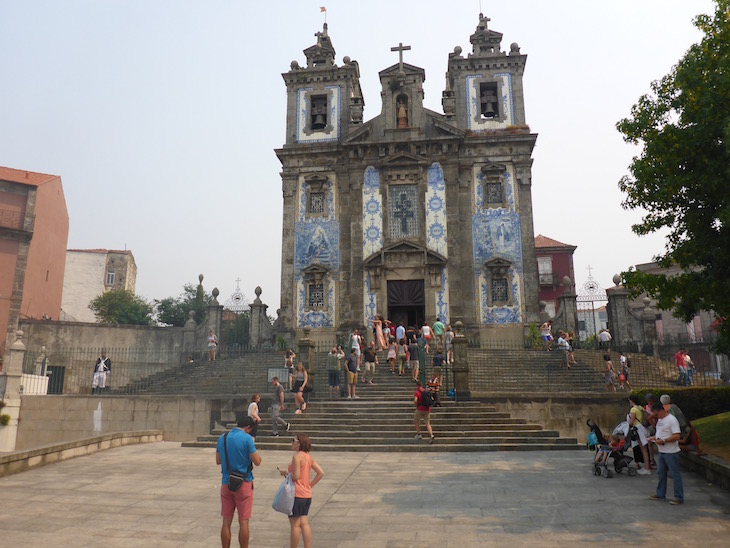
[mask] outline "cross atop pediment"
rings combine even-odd
[[[403,71],[403,51],[411,50],[411,46],[403,46],[402,42],[396,47],[391,47],[391,51],[393,52],[398,51],[399,53],[399,71]]]

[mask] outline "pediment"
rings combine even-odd
[[[463,137],[466,135],[466,131],[458,128],[447,122],[441,119],[437,113],[433,115],[429,115],[435,128],[442,133],[447,135],[459,137]]]
[[[319,264],[312,264],[302,269],[302,274],[307,275],[326,274],[329,270],[327,268]]]
[[[505,259],[497,257],[485,262],[484,266],[489,269],[506,269],[511,267],[512,263]]]
[[[406,75],[421,75],[425,81],[425,71],[424,69],[407,63],[403,63],[403,70]],[[379,76],[381,77],[389,75],[396,75],[399,71],[399,63],[397,63],[379,72]]]
[[[424,165],[428,163],[427,158],[423,156],[404,151],[399,151],[385,158],[378,163],[378,167],[389,167],[405,165],[412,166],[413,164]]]
[[[506,165],[504,164],[493,162],[489,162],[481,167],[481,172],[491,174],[500,174],[506,171]]]
[[[366,140],[370,135],[372,131],[372,120],[355,130],[350,132],[342,141],[343,144],[352,143]]]
[[[406,241],[400,241],[386,246],[371,255],[363,261],[363,267],[370,268],[393,264],[396,257],[405,258],[409,261],[416,261],[420,264],[427,266],[446,266],[448,262],[446,258],[418,243]],[[403,262],[400,258],[397,262]]]

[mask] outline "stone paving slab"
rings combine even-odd
[[[593,476],[589,451],[428,454],[317,452],[313,453],[327,475],[315,489],[310,515],[315,547],[358,548],[463,548],[506,545],[575,546],[597,541],[637,545],[641,543],[670,543],[674,546],[727,546],[730,535],[730,494],[693,474],[684,473],[686,504],[675,507],[646,498],[655,491],[656,475],[629,477],[625,474],[609,479]],[[219,488],[220,476],[213,449],[182,448],[179,443],[164,442],[121,447],[0,478],[0,544],[4,547],[39,546],[219,546],[220,515]],[[251,547],[288,547],[289,526],[286,517],[272,510],[270,505],[280,480],[275,466],[286,467],[292,453],[280,451],[261,451],[263,465],[256,469],[254,509],[251,524]]]

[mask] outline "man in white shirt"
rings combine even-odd
[[[679,441],[681,435],[679,423],[675,417],[667,412],[661,403],[655,403],[651,409],[658,419],[656,426],[656,434],[648,440],[657,444],[658,451],[657,460],[657,469],[658,481],[656,494],[648,497],[653,500],[664,500],[667,488],[667,474],[672,477],[674,485],[674,497],[669,503],[673,505],[681,505],[684,499],[683,486],[679,461],[680,450]]]

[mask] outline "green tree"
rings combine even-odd
[[[127,290],[111,290],[100,295],[91,301],[89,307],[94,313],[99,321],[103,323],[131,325],[152,325],[152,319],[153,307],[144,299]]]
[[[201,285],[185,284],[183,288],[183,293],[176,298],[172,297],[153,301],[157,312],[157,322],[173,326],[183,327],[188,319],[190,309],[195,312],[194,319],[199,325],[206,316],[206,309],[212,300],[212,296],[204,293]]]
[[[631,161],[630,174],[620,179],[619,188],[627,194],[622,204],[625,209],[644,209],[642,222],[631,227],[636,234],[643,235],[662,230],[668,231],[666,249],[654,259],[661,267],[679,266],[680,274],[668,276],[643,273],[632,270],[622,273],[625,285],[636,294],[645,292],[657,299],[660,308],[672,311],[676,317],[688,321],[700,310],[713,311],[720,319],[717,349],[726,353],[730,348],[730,0],[716,0],[715,16],[699,15],[693,23],[705,34],[702,40],[690,48],[668,75],[651,84],[651,93],[643,96],[632,108],[630,116],[618,122],[617,127],[627,142],[643,146],[640,155]]]

